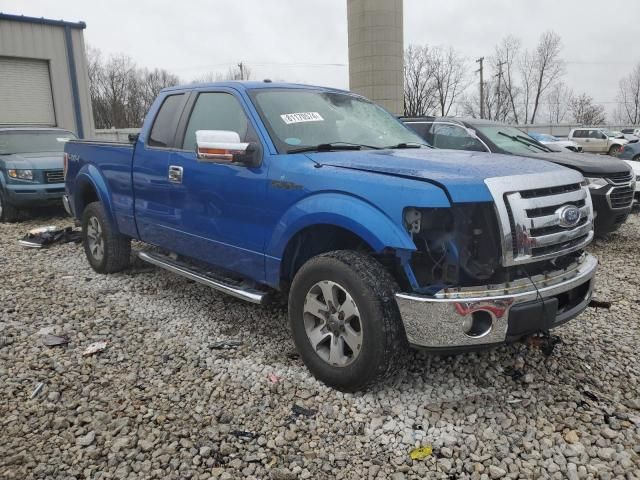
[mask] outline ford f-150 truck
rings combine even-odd
[[[65,190],[63,175],[63,148],[66,141],[77,138],[72,132],[57,128],[14,127],[2,127],[0,131],[0,222],[11,222],[18,219],[19,209],[23,209],[51,205],[60,205]]]
[[[138,253],[140,259],[258,305],[278,296],[288,298],[288,314],[294,341],[307,367],[319,380],[342,390],[355,391],[392,374],[406,346],[449,352],[501,344],[556,327],[579,314],[589,302],[597,261],[582,250],[593,238],[593,212],[588,188],[581,173],[548,162],[481,153],[437,151],[424,145],[422,139],[383,109],[358,95],[326,88],[265,82],[231,82],[164,89],[152,106],[133,144],[73,141],[66,144],[66,207],[81,223],[85,254],[94,270],[105,273],[120,271],[129,265],[132,238],[151,245]]]

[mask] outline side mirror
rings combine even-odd
[[[204,162],[227,163],[246,163],[244,157],[252,150],[249,143],[240,142],[239,134],[233,131],[217,130],[198,130],[196,133],[196,152],[198,160]]]

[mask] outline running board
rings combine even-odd
[[[215,277],[210,272],[200,271],[193,267],[165,255],[153,252],[146,252],[142,251],[138,253],[138,257],[145,262],[158,266],[169,271],[240,299],[257,304],[264,304],[267,300],[267,292],[255,289],[242,284],[234,285],[221,278]]]

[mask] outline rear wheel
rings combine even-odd
[[[619,145],[612,145],[609,150],[608,154],[612,156],[616,156],[621,150],[621,146]]]
[[[112,273],[120,271],[128,267],[130,262],[130,254],[131,250],[130,239],[114,231],[100,202],[92,202],[84,209],[82,220],[82,239],[85,253],[90,264],[97,273]]]
[[[4,193],[0,188],[0,222],[15,222],[18,218],[18,210],[15,206],[8,202]]]
[[[328,385],[344,391],[357,391],[392,375],[396,372],[400,357],[405,349],[406,339],[394,295],[397,289],[396,283],[384,267],[371,257],[354,251],[334,251],[314,257],[302,266],[294,278],[289,295],[289,319],[297,348],[304,362],[315,377]]]

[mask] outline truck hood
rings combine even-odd
[[[577,170],[587,176],[604,176],[607,174],[626,172],[626,167],[624,162],[619,159],[610,156],[585,153],[577,153],[569,151],[562,151],[560,152],[553,152],[545,153],[545,152],[526,154],[527,157],[545,160]]]
[[[417,179],[437,184],[448,191],[452,202],[466,202],[493,201],[491,195],[483,180],[490,178],[539,173],[561,174],[564,169],[554,164],[527,158],[503,155],[452,150],[423,149],[413,149],[342,151],[307,154],[314,162],[323,165]]]
[[[4,164],[4,167],[8,169],[22,169],[45,170],[63,169],[63,152],[44,152],[42,153],[30,153],[20,154],[0,155],[0,164]]]

